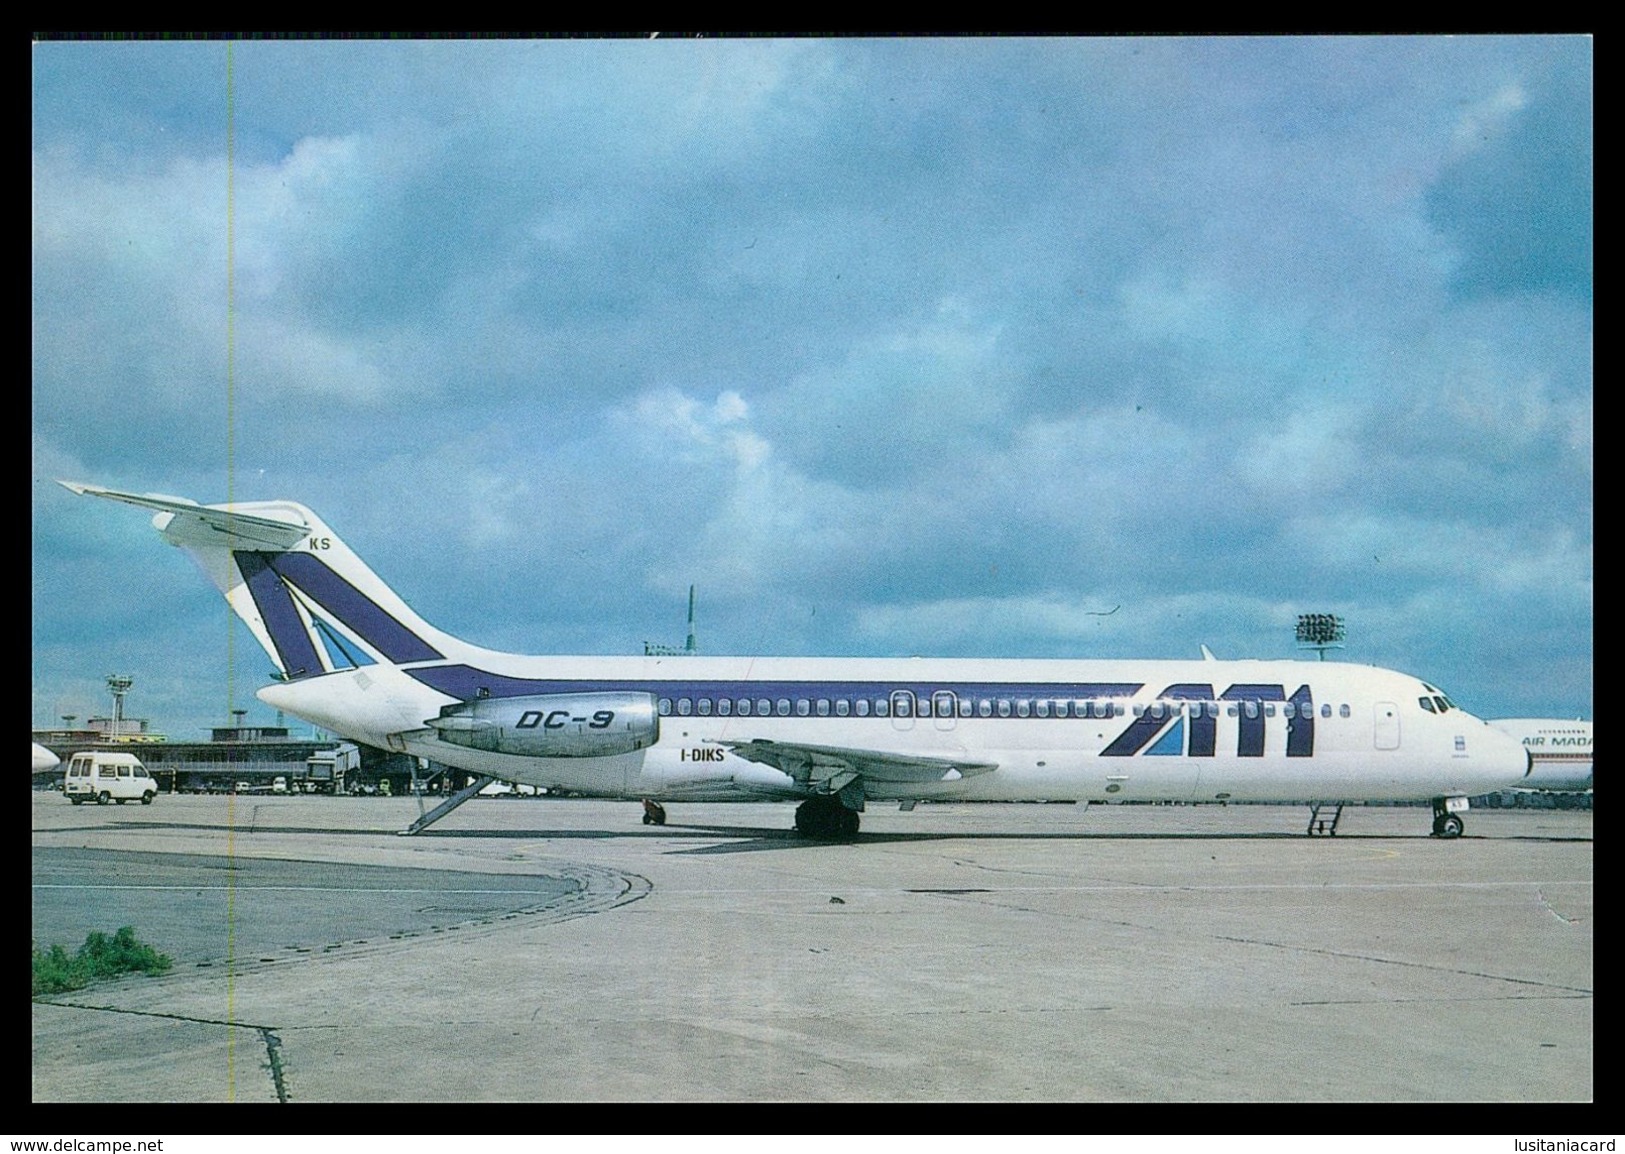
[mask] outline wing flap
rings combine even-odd
[[[838,793],[859,779],[893,785],[922,784],[956,780],[989,772],[997,768],[996,764],[956,759],[895,754],[878,751],[765,740],[721,743],[741,758],[774,767],[800,783],[823,793]]]

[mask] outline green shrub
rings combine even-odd
[[[112,937],[98,931],[89,934],[83,946],[71,957],[62,945],[54,944],[42,951],[36,943],[32,949],[32,996],[80,989],[94,982],[133,972],[155,975],[168,971],[173,963],[170,958],[136,939],[133,927],[121,927]]]

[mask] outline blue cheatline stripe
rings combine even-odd
[[[269,565],[266,553],[233,552],[233,557],[242,573],[256,607],[277,652],[278,659],[289,679],[318,674],[326,671],[287,588]]]
[[[330,615],[392,663],[439,659],[444,656],[321,561],[308,553],[289,552],[277,554],[259,554],[275,572],[317,603]]]
[[[467,701],[483,696],[501,698],[558,693],[603,692],[644,692],[671,698],[815,699],[888,699],[899,689],[911,692],[919,703],[928,704],[934,693],[948,691],[962,700],[1034,699],[1047,700],[1128,698],[1143,688],[1142,683],[933,683],[899,686],[896,682],[637,679],[526,679],[491,673],[462,664],[408,670],[409,675],[441,693]]]

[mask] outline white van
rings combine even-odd
[[[112,800],[121,805],[127,800],[138,799],[144,805],[151,804],[158,792],[157,784],[136,756],[128,753],[86,752],[73,755],[65,776],[64,793],[76,806],[90,799],[104,805]]]

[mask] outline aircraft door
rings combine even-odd
[[[915,726],[916,699],[912,691],[904,689],[892,691],[890,698],[890,711],[894,729],[898,731],[911,731]]]
[[[935,692],[932,697],[932,710],[935,728],[941,731],[949,731],[955,728],[957,717],[957,706],[956,695],[951,691],[944,690]]]
[[[1398,706],[1391,702],[1377,702],[1375,706],[1374,727],[1374,743],[1377,750],[1388,750],[1397,749],[1400,744],[1400,728]]]

